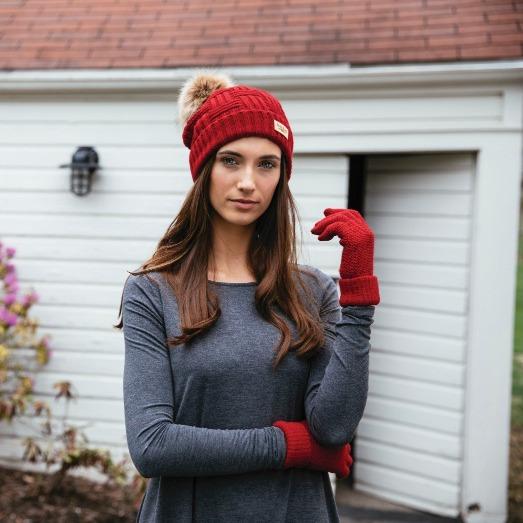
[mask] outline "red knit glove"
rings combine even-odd
[[[351,447],[348,443],[340,447],[325,447],[318,444],[310,432],[307,420],[297,421],[276,421],[273,425],[283,430],[285,436],[287,449],[284,467],[285,469],[293,467],[327,471],[336,473],[337,478],[340,479],[348,477],[353,460],[350,454]]]
[[[339,302],[341,306],[354,305],[377,305],[380,301],[378,279],[373,273],[374,241],[374,234],[372,230],[358,211],[351,209],[342,209],[326,208],[324,212],[325,217],[318,221],[310,231],[314,234],[318,234],[319,241],[330,240],[335,234],[341,238],[339,243],[343,246],[341,262],[339,269],[340,277],[340,298]]]

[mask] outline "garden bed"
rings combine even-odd
[[[134,522],[136,518],[136,510],[134,506],[130,490],[94,482],[84,478],[68,475],[54,493],[47,495],[37,492],[36,484],[39,479],[45,479],[45,474],[8,469],[0,466],[0,521],[7,523],[62,523],[85,522],[107,523],[112,522]]]

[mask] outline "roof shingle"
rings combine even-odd
[[[305,0],[218,0],[212,3],[200,0],[181,1],[171,0],[5,0],[0,5],[0,69],[109,68],[168,68],[186,66],[317,64],[349,63],[353,65],[521,58],[523,54],[523,0],[328,0],[313,2]]]

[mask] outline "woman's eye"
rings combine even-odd
[[[269,168],[272,168],[276,166],[270,161],[267,160],[262,163],[269,164]]]
[[[227,165],[233,165],[229,163],[225,160],[231,160],[235,161],[235,159],[231,157],[222,157],[222,161]]]

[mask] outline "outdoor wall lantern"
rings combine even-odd
[[[60,165],[60,168],[71,167],[70,186],[70,191],[79,196],[87,195],[91,191],[92,177],[95,173],[97,169],[100,169],[98,162],[98,155],[94,148],[90,146],[79,146],[72,156],[72,162],[68,164],[64,164]]]

